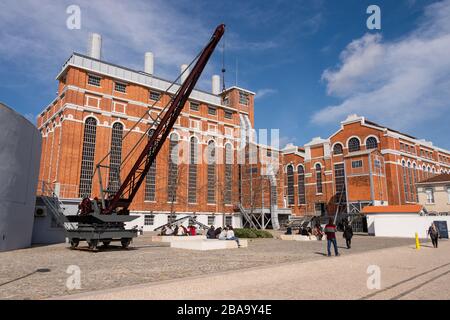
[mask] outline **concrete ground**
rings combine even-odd
[[[384,255],[380,249],[404,246],[396,249],[387,249],[387,253],[405,249],[404,245],[413,245],[414,241],[410,239],[376,238],[362,235],[355,236],[352,250],[341,249],[342,256],[337,259],[324,257],[326,241],[314,241],[308,242],[286,241],[271,239],[257,239],[249,241],[249,248],[226,250],[205,251],[201,252],[169,248],[168,244],[152,243],[150,239],[151,234],[147,234],[136,239],[131,249],[125,251],[114,248],[94,253],[83,250],[69,250],[66,244],[39,247],[0,253],[0,299],[42,299],[135,285],[152,283],[158,285],[163,281],[185,278],[181,281],[193,281],[188,278],[239,270],[237,276],[246,272],[256,272],[252,268],[272,266],[280,268],[279,275],[317,276],[318,281],[326,280],[328,270],[334,270],[345,276],[356,271],[352,267],[358,259],[367,260],[364,253],[377,255],[381,259]],[[71,265],[79,266],[81,273],[81,290],[67,290],[66,281],[70,275],[66,272]],[[428,265],[416,266],[412,264],[406,267],[400,264],[399,269],[414,272]],[[305,285],[307,279],[292,283],[296,292]],[[273,287],[283,288],[282,279],[280,284],[274,279]],[[277,298],[275,290],[265,298]],[[344,241],[339,234],[339,246],[343,246]],[[245,279],[261,279],[261,277],[245,276]],[[255,286],[254,290],[264,292],[260,286]],[[181,292],[179,298],[191,296]],[[197,298],[201,298],[201,294],[190,292]],[[322,265],[324,269],[319,271],[316,267]],[[241,299],[253,297],[241,295]],[[273,277],[265,277],[266,282]],[[39,269],[47,272],[35,272]],[[419,252],[426,252],[429,247]],[[316,289],[311,291],[324,292]],[[315,283],[309,278],[308,282]],[[157,296],[164,299],[164,295]],[[407,250],[416,253],[413,249]]]
[[[416,250],[413,245],[371,251],[350,255],[345,255],[301,263],[297,262],[272,266],[260,267],[238,271],[231,271],[218,274],[162,282],[77,295],[68,298],[73,299],[178,299],[182,300],[201,299],[217,299],[221,300],[238,299],[383,299],[450,299],[450,290],[448,286],[450,279],[450,242],[444,242],[437,250],[426,244],[420,250]],[[373,284],[373,274],[369,266],[375,266],[379,270],[380,288],[368,287],[367,282]]]

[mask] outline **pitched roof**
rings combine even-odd
[[[424,180],[422,180],[416,183],[428,183],[445,182],[450,182],[450,174],[440,174]]]
[[[362,212],[363,214],[376,213],[418,213],[423,209],[423,205],[389,205],[387,206],[367,206],[363,208]]]

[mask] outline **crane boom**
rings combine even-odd
[[[225,29],[225,25],[221,23],[215,30],[210,40],[201,53],[191,72],[181,86],[164,115],[151,136],[149,138],[144,148],[137,159],[131,170],[123,181],[115,195],[108,203],[104,211],[105,214],[110,214],[114,211],[121,213],[127,213],[129,207],[146,176],[151,166],[168,136],[204,69],[214,50],[224,33]]]

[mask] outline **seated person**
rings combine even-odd
[[[215,230],[215,234],[214,238],[215,238],[217,239],[221,233],[222,232],[222,228],[220,227],[216,229]]]
[[[286,235],[292,235],[292,227],[288,226],[290,227],[287,227],[285,234]]]
[[[232,227],[233,226],[229,226],[227,229],[226,234],[226,240],[233,240],[237,242],[238,247],[240,247],[240,245],[239,238],[236,237],[234,233],[234,231]]]
[[[190,226],[189,224],[188,230],[188,234],[191,236],[196,236],[197,231],[195,226],[191,224]]]
[[[214,239],[216,238],[215,233],[215,229],[213,225],[212,224],[208,230],[206,235],[207,239]]]
[[[301,233],[299,234],[307,236],[310,235],[308,233],[308,229],[306,228],[302,228],[301,231]]]
[[[187,234],[187,229],[182,225],[181,224],[178,228],[178,230],[176,235],[179,236],[186,236]]]
[[[226,240],[227,238],[227,228],[225,228],[222,230],[221,231],[218,237],[219,240]]]

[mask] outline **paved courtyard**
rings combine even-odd
[[[131,249],[125,251],[114,248],[94,253],[83,250],[70,250],[66,244],[51,245],[0,253],[0,299],[41,299],[92,291],[195,276],[227,271],[274,265],[290,262],[298,262],[302,263],[314,260],[327,259],[324,255],[326,248],[326,241],[301,242],[295,241],[284,241],[273,239],[259,239],[249,240],[249,247],[229,250],[201,251],[190,251],[169,248],[168,244],[154,243],[150,241],[150,233],[135,239]],[[352,250],[343,249],[344,242],[340,234],[338,239],[343,257],[363,252],[413,244],[413,240],[409,239],[377,238],[360,235],[355,236]],[[69,291],[66,287],[66,282],[69,275],[66,271],[70,265],[77,265],[81,271],[81,289]],[[38,269],[45,272],[36,272]]]
[[[448,286],[450,279],[450,242],[444,241],[437,250],[426,244],[418,251],[412,245],[362,252],[351,255],[345,255],[312,261],[287,263],[236,271],[231,271],[194,277],[145,284],[122,288],[68,296],[66,299],[169,299],[184,300],[207,299],[229,300],[246,299],[276,299],[280,300],[297,299],[357,299],[361,300],[376,299],[400,300],[405,299],[450,299],[450,290]]]

